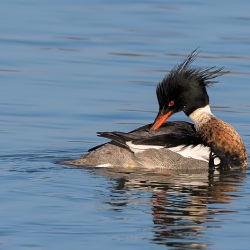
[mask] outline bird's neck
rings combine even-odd
[[[189,116],[190,119],[194,122],[196,130],[199,131],[201,127],[209,121],[214,115],[212,113],[209,105],[206,105],[205,107],[199,108],[192,112]]]

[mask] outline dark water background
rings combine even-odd
[[[200,67],[223,66],[232,72],[220,78],[221,83],[209,89],[212,108],[215,115],[233,125],[240,133],[250,153],[250,99],[250,2],[245,0],[233,1],[162,1],[114,1],[46,0],[40,1],[24,0],[0,1],[0,73],[1,77],[0,92],[0,160],[1,164],[0,215],[0,249],[202,249],[248,249],[250,225],[250,191],[249,171],[218,175],[210,182],[205,174],[181,174],[174,176],[160,175],[156,173],[127,170],[81,169],[56,165],[56,161],[80,156],[93,146],[105,141],[95,135],[95,131],[128,131],[144,124],[152,122],[158,109],[155,94],[155,87],[168,71],[194,49],[198,47],[201,52],[195,65]],[[171,119],[187,119],[182,113]]]

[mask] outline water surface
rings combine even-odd
[[[202,249],[248,249],[250,218],[249,200],[250,196],[249,168],[242,172],[217,174],[210,180],[205,173],[180,173],[173,175],[136,170],[76,168],[56,165],[56,161],[80,156],[93,146],[106,141],[96,136],[95,131],[128,131],[153,121],[158,108],[155,93],[155,86],[169,70],[198,46],[201,51],[195,64],[200,67],[223,66],[232,73],[220,77],[220,83],[209,89],[210,100],[214,114],[232,125],[239,131],[250,153],[249,121],[250,105],[249,101],[250,59],[249,48],[250,34],[249,1],[243,1],[160,1],[79,1],[47,1],[1,1],[0,6],[2,24],[0,28],[0,72],[1,76],[0,93],[0,121],[1,201],[0,214],[1,220],[0,249]],[[188,120],[183,114],[177,114],[173,119]]]

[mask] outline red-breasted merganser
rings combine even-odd
[[[179,65],[172,70],[158,85],[156,90],[159,106],[159,112],[153,124],[146,125],[128,133],[118,132],[97,132],[98,136],[109,138],[111,141],[93,148],[85,155],[80,158],[60,163],[79,166],[88,166],[111,167],[109,166],[132,167],[160,168],[171,169],[207,169],[217,167],[223,169],[227,169],[233,167],[245,168],[247,165],[247,154],[244,144],[239,135],[233,127],[213,115],[210,109],[208,96],[206,87],[215,83],[214,78],[224,74],[221,69],[209,68],[205,69],[195,68],[190,65],[198,54],[194,51]],[[183,121],[165,122],[172,114],[182,111],[195,123],[193,124]]]

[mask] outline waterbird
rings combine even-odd
[[[214,85],[218,81],[214,79],[224,74],[223,68],[218,68],[212,67],[204,69],[192,66],[193,61],[197,58],[198,53],[195,49],[183,62],[173,68],[156,87],[156,91],[159,107],[159,111],[153,123],[141,127],[127,133],[123,132],[97,132],[98,136],[107,138],[112,140],[108,142],[90,149],[88,153],[77,159],[61,162],[61,164],[80,166],[113,167],[138,167],[151,168],[174,169],[219,169],[224,170],[236,167],[244,169],[247,165],[247,153],[243,142],[240,136],[232,126],[213,115],[209,103],[209,97],[207,93],[207,87]],[[183,111],[193,123],[182,121],[165,121],[171,116],[176,113]]]

